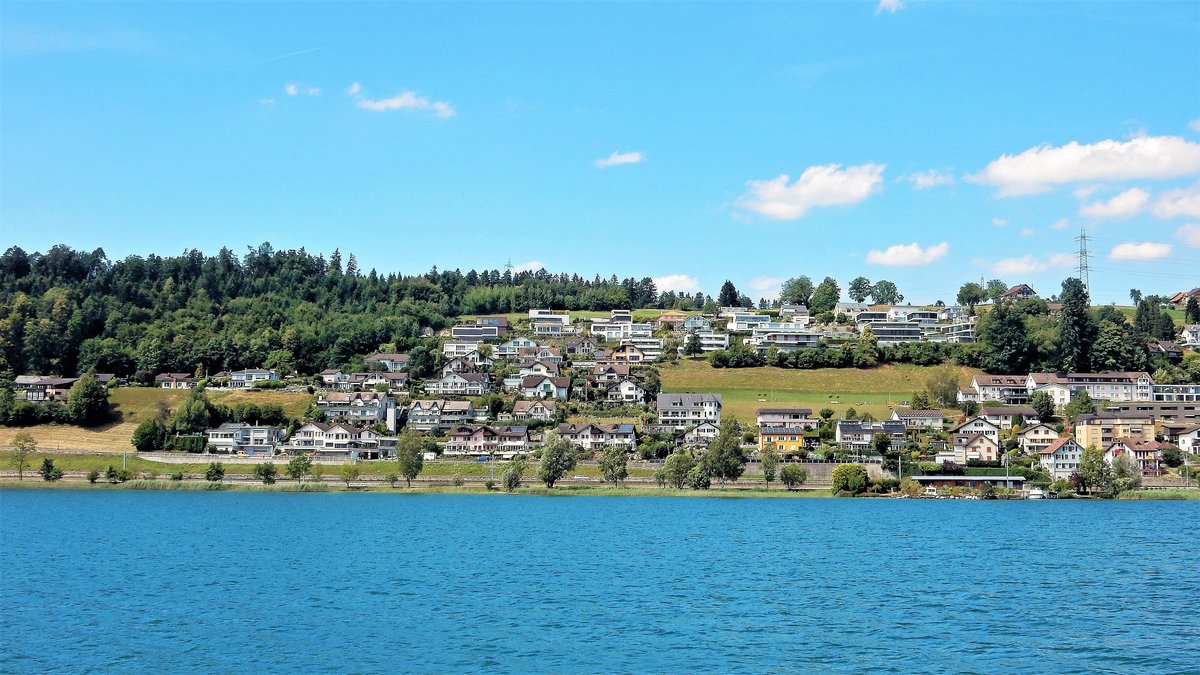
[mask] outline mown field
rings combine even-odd
[[[740,369],[715,369],[703,361],[681,360],[678,365],[662,367],[660,371],[663,392],[721,393],[724,401],[723,414],[736,416],[743,421],[753,421],[758,408],[795,406],[812,408],[815,412],[824,407],[832,408],[839,414],[850,406],[879,418],[890,416],[890,408],[911,397],[914,392],[925,388],[925,382],[934,368],[908,365],[886,365],[867,370],[855,369],[830,369],[798,370],[767,367]],[[960,367],[962,385],[966,384],[979,370]]]
[[[188,392],[153,388],[121,387],[110,391],[110,400],[117,421],[90,429],[66,425],[41,425],[23,429],[0,427],[0,446],[11,445],[13,437],[21,431],[27,431],[38,443],[40,449],[73,449],[106,452],[133,452],[130,442],[134,429],[142,421],[156,416],[161,401],[172,411],[186,396]],[[287,414],[296,416],[304,413],[311,403],[313,397],[305,394],[252,390],[226,391],[208,390],[211,402],[232,405],[243,402],[281,405]]]

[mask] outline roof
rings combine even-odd
[[[1000,295],[1001,298],[1005,298],[1014,297],[1018,295],[1025,294],[1036,295],[1033,289],[1027,284],[1020,284],[1013,286]]]
[[[387,360],[403,362],[407,362],[409,358],[408,354],[396,353],[378,353],[365,357],[364,362],[375,362]]]
[[[756,413],[760,415],[767,414],[784,414],[811,415],[812,411],[810,408],[760,408]]]
[[[1063,437],[1056,440],[1046,447],[1039,450],[1039,454],[1053,454],[1058,450],[1068,443],[1077,444],[1073,438],[1069,437]]]
[[[1049,384],[1117,383],[1132,383],[1142,376],[1150,377],[1148,372],[1128,372],[1082,373],[1030,373],[1029,376],[1037,386]]]
[[[660,407],[673,402],[677,402],[691,406],[697,406],[706,403],[714,402],[718,405],[722,405],[722,395],[709,393],[704,394],[684,393],[659,393],[657,396],[657,405]]]
[[[1153,450],[1160,450],[1167,445],[1153,440],[1149,440],[1127,437],[1122,437],[1115,440],[1110,444],[1110,448],[1114,445],[1120,444],[1131,450],[1142,450],[1146,451]]]
[[[981,386],[1013,386],[1024,387],[1026,382],[1026,376],[1022,375],[995,375],[983,373],[975,376],[975,381]]]
[[[787,435],[802,435],[809,432],[805,428],[782,427],[764,427],[760,429],[760,436]]]
[[[532,401],[520,400],[514,402],[513,412],[527,412],[535,406],[543,406],[548,410],[553,412],[556,407],[556,402],[552,400],[540,400]]]
[[[192,374],[186,373],[161,373],[155,376],[155,381],[174,380],[186,380],[195,379]]]
[[[630,434],[635,432],[634,425],[626,423],[614,424],[586,423],[566,423],[558,425],[557,430],[560,435],[574,436],[592,428],[607,434]]]
[[[981,421],[986,424],[993,427],[997,427],[997,425],[991,422],[981,415],[977,415],[956,425],[949,430],[952,433],[966,426],[967,425],[977,421]]]
[[[899,417],[935,419],[944,419],[944,414],[939,410],[924,410],[902,409],[895,409],[893,412]]]
[[[990,416],[1019,415],[1026,417],[1037,417],[1038,413],[1034,408],[1027,406],[1004,406],[1000,407],[987,407],[980,409],[979,414],[986,417]]]
[[[570,378],[566,377],[553,377],[545,375],[529,375],[522,378],[522,387],[527,388],[535,387],[541,384],[543,380],[548,380],[556,387],[564,388],[569,386],[570,382]]]

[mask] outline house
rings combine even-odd
[[[835,440],[838,445],[844,448],[856,450],[865,450],[873,446],[874,436],[882,434],[889,437],[892,447],[898,447],[904,444],[906,439],[906,428],[903,423],[889,420],[873,423],[856,420],[838,420],[835,432]]]
[[[371,390],[378,389],[380,385],[384,385],[389,392],[402,392],[407,390],[408,382],[408,372],[369,372],[367,373],[354,373],[349,376],[349,384],[351,389],[364,390]]]
[[[757,326],[772,322],[772,317],[765,314],[759,314],[744,310],[740,310],[727,314],[722,315],[729,317],[726,326],[727,330],[732,331],[746,332],[751,331]]]
[[[975,417],[964,421],[952,427],[949,431],[952,435],[970,435],[981,434],[987,436],[998,443],[999,441],[999,425],[990,421],[987,418],[980,416]]]
[[[617,382],[630,376],[630,366],[627,364],[608,364],[606,365],[597,365],[593,367],[591,374],[593,381],[600,383],[606,383]]]
[[[1067,437],[1058,439],[1039,451],[1039,462],[1049,473],[1052,480],[1066,480],[1074,473],[1079,472],[1084,447],[1072,438]]]
[[[1192,349],[1200,349],[1200,323],[1196,324],[1186,324],[1181,330],[1179,338],[1179,344]]]
[[[1195,424],[1191,425],[1182,425],[1175,428],[1165,437],[1167,441],[1177,446],[1185,453],[1196,454],[1200,454],[1200,424]]]
[[[819,424],[819,420],[812,417],[812,410],[808,408],[759,408],[757,412],[757,423],[760,428],[773,428],[777,427],[810,430],[816,429]]]
[[[997,439],[982,433],[968,433],[953,435],[953,444],[948,451],[952,454],[953,461],[961,465],[965,465],[971,461],[993,462],[998,460],[1000,455],[1000,447]],[[939,459],[943,459],[943,453],[939,453]]]
[[[1058,439],[1059,435],[1055,427],[1044,423],[1038,423],[1027,427],[1018,432],[1017,437],[1018,443],[1023,452],[1030,454],[1035,454]]]
[[[970,385],[959,393],[959,402],[973,401],[977,402],[988,401],[998,401],[1008,405],[1028,404],[1031,394],[1027,387],[1027,376],[1018,375],[988,374],[980,374],[973,377]]]
[[[716,438],[720,431],[719,427],[711,422],[704,422],[688,429],[684,434],[684,443],[697,446],[708,446]]]
[[[546,375],[529,375],[522,378],[521,383],[521,390],[523,395],[530,398],[551,398],[566,401],[569,395],[570,377],[554,377]]]
[[[807,306],[800,304],[781,304],[779,312],[780,317],[790,317],[794,320],[801,319],[806,323],[810,314]]]
[[[903,422],[907,428],[919,428],[939,430],[944,429],[944,414],[939,410],[894,409],[890,420]]]
[[[325,414],[327,420],[345,420],[357,425],[371,426],[377,423],[383,423],[389,431],[396,432],[397,420],[395,400],[389,394],[377,392],[332,392],[318,395],[316,404]]]
[[[442,348],[443,356],[447,358],[464,357],[472,353],[480,353],[483,343],[477,340],[449,340],[443,343]]]
[[[1098,448],[1105,448],[1119,438],[1129,438],[1147,440],[1153,440],[1155,436],[1154,416],[1131,413],[1097,413],[1089,415],[1081,415],[1076,419],[1073,431],[1078,443],[1084,447],[1094,446]]]
[[[820,334],[804,331],[771,331],[757,334],[753,337],[747,339],[746,344],[753,346],[760,355],[766,355],[773,348],[780,352],[789,353],[801,349],[806,349],[818,347],[821,339]]]
[[[567,356],[578,356],[589,357],[597,350],[597,343],[592,337],[587,336],[576,337],[568,338],[565,343],[566,349]]]
[[[560,436],[568,440],[577,447],[587,450],[598,450],[613,446],[619,446],[632,450],[636,445],[636,433],[633,424],[610,424],[585,423],[581,424],[559,424],[556,430]]]
[[[693,315],[684,321],[681,328],[685,331],[700,330],[712,330],[713,318],[702,315]]]
[[[535,420],[543,422],[551,422],[555,419],[557,412],[557,405],[555,401],[551,400],[537,400],[531,401],[519,400],[514,402],[512,415],[515,420]]]
[[[656,408],[660,424],[671,425],[678,430],[681,430],[707,422],[720,425],[722,400],[721,394],[695,394],[659,393],[656,400]]]
[[[495,358],[509,360],[518,358],[522,350],[527,349],[535,349],[538,347],[537,343],[528,338],[520,337],[514,337],[493,347],[492,353]]]
[[[418,431],[434,432],[451,428],[456,425],[471,422],[475,419],[477,414],[471,401],[452,401],[441,399],[433,400],[415,400],[410,403],[407,413],[407,426]]]
[[[521,376],[540,375],[557,377],[560,373],[559,365],[556,363],[552,363],[540,361],[530,361],[519,365],[518,371]]]
[[[464,455],[483,456],[498,455],[508,458],[528,452],[531,448],[530,437],[526,426],[497,426],[469,424],[453,426],[448,432],[449,440],[446,444],[444,451],[446,455]]]
[[[356,427],[345,423],[324,423],[310,422],[298,428],[280,449],[290,454],[310,454],[319,458],[382,459],[395,455],[396,437],[381,435],[367,428]]]
[[[1019,284],[1009,288],[999,296],[999,300],[1012,301],[1031,299],[1038,297],[1037,293],[1027,284]]]
[[[1152,400],[1156,402],[1200,402],[1200,384],[1175,384],[1171,385],[1155,384],[1152,387]]]
[[[155,376],[156,387],[167,389],[191,389],[199,382],[198,378],[186,373],[161,373]]]
[[[1108,373],[1030,373],[1026,380],[1026,388],[1030,395],[1040,391],[1048,393],[1057,407],[1064,408],[1079,391],[1085,391],[1095,400],[1126,402],[1152,400],[1153,379],[1149,373],[1141,372],[1110,372]]]
[[[1038,420],[1037,411],[1031,407],[1025,406],[1015,406],[1013,407],[990,407],[982,408],[978,414],[1000,428],[1005,430],[1013,428],[1016,418],[1020,417],[1023,422]]]
[[[1162,454],[1163,444],[1154,440],[1120,438],[1109,444],[1103,459],[1111,465],[1119,455],[1126,454],[1131,457],[1143,476],[1151,476],[1155,477],[1163,475],[1165,467]]]
[[[489,376],[484,373],[460,373],[450,372],[439,379],[425,380],[424,385],[427,392],[431,394],[467,396],[480,396],[491,391]]]
[[[1147,343],[1147,349],[1148,353],[1151,357],[1158,356],[1162,357],[1173,363],[1177,363],[1182,360],[1183,354],[1182,348],[1174,342],[1158,340]]]
[[[247,370],[234,371],[230,373],[230,388],[248,388],[253,387],[256,383],[270,381],[277,381],[280,379],[278,373],[273,369],[245,369]]]
[[[1167,302],[1177,309],[1185,307],[1189,298],[1194,298],[1200,303],[1200,287],[1187,291],[1177,292]]]
[[[623,343],[610,351],[609,359],[616,362],[635,363],[640,363],[649,360],[643,350],[637,346],[631,343]]]
[[[869,326],[876,339],[878,345],[883,346],[895,345],[903,343],[921,341],[924,335],[920,322],[901,321],[882,321],[862,325]]]
[[[454,373],[475,373],[479,372],[479,366],[473,361],[469,360],[465,357],[460,356],[445,361],[440,371],[441,376],[445,376]]]
[[[646,396],[646,392],[636,381],[631,378],[626,378],[617,383],[610,386],[605,395],[605,401],[611,403],[639,404],[645,401]]]
[[[807,446],[805,434],[809,432],[809,428],[802,426],[760,426],[758,447],[760,451],[773,450],[784,456],[794,454],[806,450]]]
[[[25,400],[34,402],[65,401],[70,390],[79,378],[67,378],[48,377],[39,379],[25,388]]]
[[[531,359],[538,360],[548,363],[559,364],[563,361],[562,352],[559,348],[546,346],[538,346],[530,356]]]
[[[214,451],[228,454],[241,453],[254,456],[271,456],[275,454],[276,445],[282,440],[284,433],[283,428],[252,425],[241,423],[223,423],[218,428],[206,430],[207,443]]]
[[[729,348],[729,338],[728,334],[709,330],[699,330],[689,333],[683,340],[678,350],[680,354],[684,354],[694,334],[699,343],[700,349],[702,353],[707,353],[723,350]]]
[[[483,326],[472,324],[461,324],[451,327],[451,338],[455,340],[468,341],[476,340],[480,341],[495,340],[500,338],[504,331],[497,326]]]
[[[320,376],[324,387],[332,389],[346,390],[351,387],[350,379],[350,375],[339,369],[327,369],[320,372]]]
[[[933,324],[937,323],[939,314],[936,310],[930,310],[920,306],[906,305],[898,305],[887,308],[886,313],[887,321],[916,323],[924,325]]]
[[[530,309],[529,314],[530,326],[534,333],[540,335],[559,335],[572,333],[569,313],[557,313],[551,310],[543,309]]]
[[[870,312],[870,306],[864,303],[854,302],[840,302],[835,305],[833,312],[834,316],[844,315],[852,322],[857,322],[858,316],[864,312]]]
[[[369,366],[377,366],[381,367],[389,372],[398,372],[407,370],[409,358],[408,354],[392,353],[378,353],[367,356],[364,360],[364,363]]]
[[[668,328],[674,330],[680,329],[688,318],[686,313],[675,310],[668,310],[661,313],[656,321],[658,328]]]

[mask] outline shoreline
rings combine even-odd
[[[38,479],[21,481],[0,478],[0,491],[29,489],[218,492],[297,493],[370,493],[404,495],[466,494],[479,495],[565,497],[578,496],[607,497],[655,497],[733,499],[857,499],[923,501],[1059,501],[1055,500],[977,500],[917,497],[911,498],[892,495],[860,495],[856,497],[838,497],[825,487],[793,490],[742,487],[701,490],[648,487],[625,487],[581,485],[567,485],[550,488],[541,485],[527,484],[512,492],[478,486],[427,485],[411,487],[380,485],[349,485],[332,483],[279,481],[273,484],[247,481],[214,482],[191,480],[136,479],[121,483],[100,482],[94,483],[75,479],[50,482]],[[1088,497],[1067,499],[1062,501],[1200,501],[1200,488],[1174,490],[1134,490],[1110,500]]]

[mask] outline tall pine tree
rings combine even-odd
[[[1098,334],[1098,327],[1095,320],[1090,313],[1090,298],[1087,290],[1078,278],[1068,278],[1063,282],[1060,299],[1063,306],[1059,317],[1060,335],[1059,357],[1058,361],[1060,369],[1069,372],[1087,372],[1091,365],[1091,350]]]

